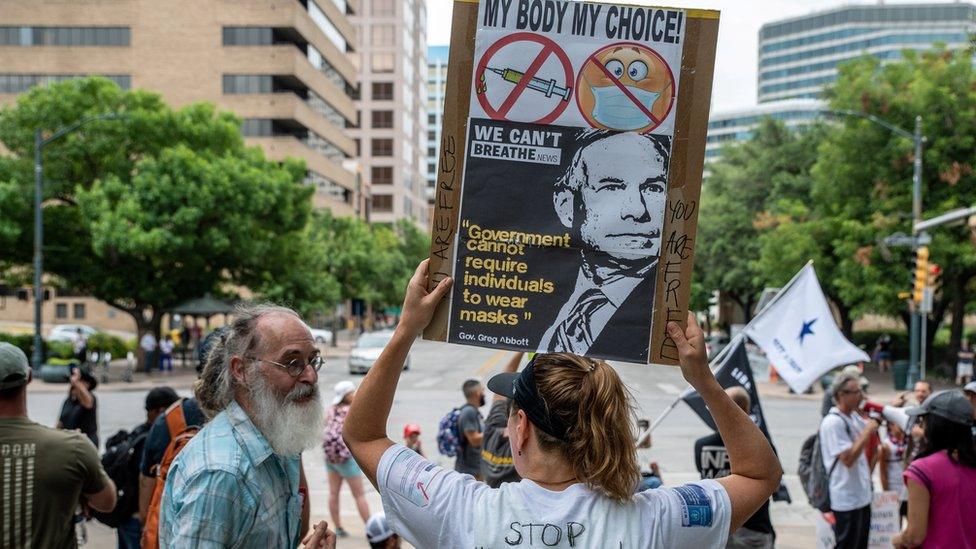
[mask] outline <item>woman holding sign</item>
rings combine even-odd
[[[778,486],[782,471],[767,440],[751,420],[727,396],[708,369],[702,332],[691,316],[686,331],[673,322],[668,328],[680,351],[682,373],[710,407],[731,459],[731,475],[717,481],[708,480],[633,494],[640,479],[632,430],[633,402],[616,372],[607,363],[569,354],[537,355],[521,373],[502,373],[489,380],[489,388],[512,399],[508,428],[515,467],[523,480],[493,489],[473,478],[443,468],[392,442],[385,431],[402,364],[417,334],[430,322],[436,304],[447,292],[452,280],[444,279],[430,292],[426,291],[427,261],[420,265],[408,285],[401,320],[392,339],[363,382],[349,415],[344,437],[354,457],[381,494],[386,514],[395,531],[417,547],[429,548],[549,546],[583,548],[718,546],[768,499]]]

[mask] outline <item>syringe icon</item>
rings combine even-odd
[[[565,87],[557,85],[556,79],[545,80],[537,77],[532,77],[526,87],[539,92],[544,93],[546,97],[552,97],[554,94],[560,96],[563,101],[568,101],[572,91],[572,87]],[[487,70],[499,75],[506,81],[517,84],[525,74],[510,68],[502,69],[487,67]]]

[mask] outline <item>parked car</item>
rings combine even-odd
[[[349,373],[352,374],[360,373],[364,374],[368,372],[385,347],[390,341],[394,333],[393,331],[378,331],[365,333],[360,336],[350,353],[348,361]],[[412,359],[408,353],[403,369],[408,370]]]
[[[53,327],[47,338],[48,341],[70,342],[74,340],[78,330],[80,329],[87,339],[99,331],[87,325],[77,324],[61,324]]]
[[[315,342],[315,343],[319,344],[328,345],[332,343],[333,339],[333,333],[331,330],[325,329],[310,328],[310,331]]]

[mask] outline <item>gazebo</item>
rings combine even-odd
[[[186,301],[174,307],[167,311],[171,316],[178,314],[184,317],[204,318],[206,327],[209,328],[210,324],[210,319],[214,316],[223,314],[225,317],[234,312],[234,305],[230,303],[214,298],[209,294],[206,294],[202,297]]]

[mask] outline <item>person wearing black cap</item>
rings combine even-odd
[[[97,380],[92,374],[77,367],[73,367],[69,377],[70,385],[68,395],[62,405],[57,428],[68,430],[78,430],[87,436],[97,449],[99,445],[97,418],[97,399],[93,392],[97,385]]]
[[[390,528],[414,546],[427,548],[549,546],[582,548],[711,547],[724,545],[730,532],[740,527],[776,490],[783,472],[768,441],[748,416],[731,401],[708,368],[703,334],[691,314],[686,329],[670,322],[667,332],[678,348],[683,376],[706,400],[726,445],[732,466],[729,477],[634,493],[640,477],[632,424],[633,401],[618,374],[605,362],[569,354],[539,354],[519,373],[501,373],[489,380],[488,388],[512,399],[507,428],[515,467],[523,480],[493,489],[471,477],[440,467],[389,439],[386,429],[402,365],[417,334],[429,323],[436,306],[452,285],[448,277],[427,291],[427,263],[422,261],[408,285],[401,318],[393,337],[367,375],[350,410],[344,436],[352,454],[381,495]]]
[[[117,496],[116,487],[103,469],[96,450],[83,434],[73,431],[55,430],[32,421],[28,418],[26,388],[32,378],[26,355],[19,349],[5,342],[0,342],[0,438],[3,456],[0,466],[0,516],[5,517],[1,531],[5,547],[76,548],[74,513],[80,497],[84,496],[92,509],[107,512],[115,507]]]
[[[914,417],[924,432],[918,457],[908,467],[903,475],[908,489],[908,512],[906,528],[893,541],[894,547],[971,548],[976,547],[976,523],[973,519],[973,510],[976,506],[976,446],[971,435],[973,420],[972,408],[960,389],[935,392],[924,400],[922,404],[907,410],[908,415]]]

